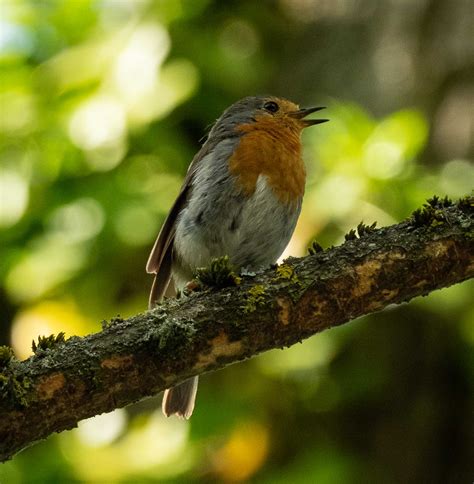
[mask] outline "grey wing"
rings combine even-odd
[[[173,288],[171,280],[172,273],[173,251],[173,245],[175,233],[175,227],[177,219],[181,211],[186,205],[194,177],[201,159],[209,153],[216,144],[205,143],[201,149],[196,155],[190,165],[182,186],[181,190],[170,211],[161,229],[150,254],[146,267],[146,272],[156,274],[149,297],[149,308],[152,308],[163,296],[169,287],[171,294]]]

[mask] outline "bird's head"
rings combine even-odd
[[[282,128],[286,128],[299,134],[304,128],[329,121],[326,119],[307,119],[307,116],[325,108],[323,107],[301,108],[296,104],[286,99],[273,96],[252,96],[241,99],[228,108],[217,121],[210,135],[222,133],[231,133],[242,128],[242,126],[252,126],[270,130]]]

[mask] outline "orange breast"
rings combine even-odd
[[[238,129],[244,133],[229,162],[229,168],[231,173],[236,176],[244,192],[250,195],[255,191],[258,177],[263,174],[268,178],[268,182],[276,196],[281,202],[290,205],[294,204],[304,195],[306,171],[301,156],[300,128],[290,123],[283,123],[279,120],[265,118],[256,120],[255,123],[242,125]]]

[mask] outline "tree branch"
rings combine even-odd
[[[302,258],[292,258],[259,274],[230,279],[237,284],[232,287],[202,289],[178,300],[168,300],[155,309],[124,320],[116,319],[105,325],[103,331],[83,337],[72,337],[65,342],[49,340],[38,347],[35,355],[21,362],[9,357],[5,348],[0,358],[0,460],[6,460],[28,445],[53,433],[75,427],[79,420],[118,408],[159,392],[192,376],[215,370],[273,348],[284,348],[321,331],[365,315],[471,278],[474,274],[474,229],[473,198],[466,197],[457,204],[433,199],[407,221],[378,230],[359,226],[359,238],[351,231],[343,245]]]

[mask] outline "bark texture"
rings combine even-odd
[[[343,245],[300,258],[292,258],[257,275],[249,274],[240,278],[218,277],[220,284],[235,284],[228,287],[206,288],[176,300],[168,300],[155,309],[124,320],[116,319],[106,324],[101,332],[83,337],[72,337],[66,341],[50,342],[50,348],[38,348],[35,355],[22,362],[0,354],[0,460],[6,460],[30,444],[51,434],[75,427],[79,420],[118,408],[159,392],[192,376],[218,369],[270,349],[287,347],[323,330],[345,323],[358,317],[468,279],[474,276],[474,229],[473,198],[467,198],[455,205],[435,199],[402,223],[377,230],[359,226],[358,234],[350,233]]]

